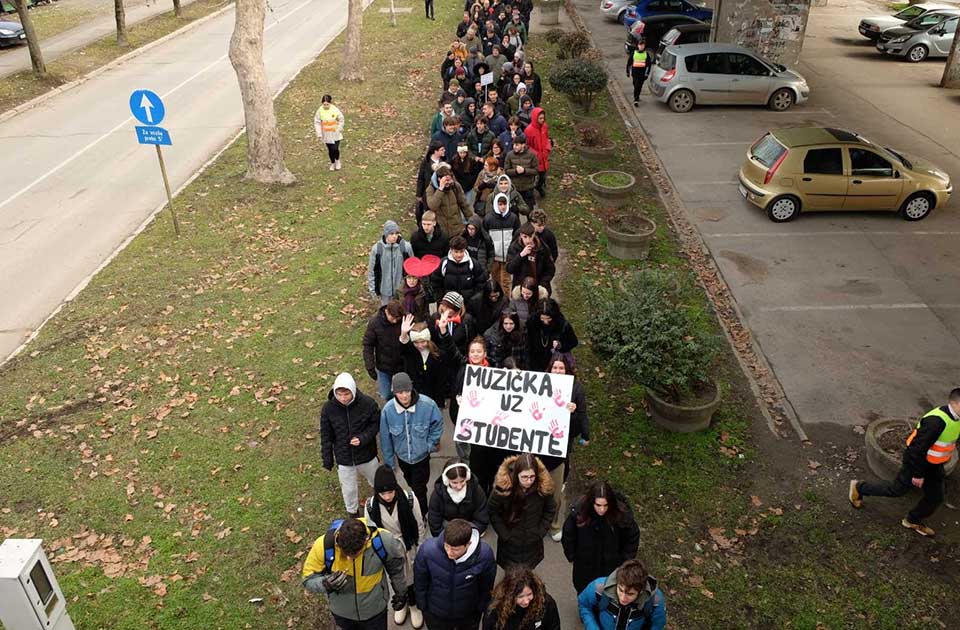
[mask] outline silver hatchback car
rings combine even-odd
[[[766,105],[776,111],[783,111],[808,99],[809,88],[805,79],[796,72],[769,61],[744,47],[726,44],[700,43],[667,47],[660,56],[648,79],[649,87],[654,95],[676,112],[688,112],[697,104],[743,104]]]
[[[921,30],[910,28],[906,26],[889,29],[884,33],[882,39],[877,42],[877,48],[881,53],[902,57],[911,62],[920,62],[930,57],[936,57],[943,58],[948,56],[957,31],[959,18],[955,15],[954,17],[947,16],[939,23]]]

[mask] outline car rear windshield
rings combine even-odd
[[[658,60],[658,66],[667,71],[674,69],[676,64],[676,55],[668,51],[664,51],[660,56]]]
[[[763,165],[768,168],[772,167],[777,161],[787,150],[784,146],[777,141],[771,134],[767,134],[755,143],[751,148],[750,153],[751,157]]]
[[[916,6],[912,6],[906,8],[893,16],[894,17],[906,21],[910,20],[924,13],[926,9]]]
[[[672,45],[677,39],[680,34],[679,30],[675,28],[671,28],[661,39],[661,42],[667,45]]]

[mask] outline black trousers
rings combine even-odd
[[[930,467],[922,476],[923,480],[922,492],[923,496],[917,504],[907,515],[907,520],[913,523],[920,523],[926,518],[932,515],[944,500],[944,473],[942,464]],[[858,486],[858,492],[863,496],[902,497],[913,487],[912,478],[919,475],[902,467],[894,480],[890,481],[869,482],[863,481]]]
[[[541,199],[546,198],[545,187],[546,187],[547,171],[538,171],[538,175],[536,180],[535,189],[540,193]]]
[[[420,503],[422,513],[426,515],[428,505],[427,492],[427,485],[429,481],[430,473],[430,457],[428,456],[419,462],[410,464],[398,458],[399,466],[408,484]]]
[[[358,621],[344,618],[334,614],[333,616],[335,624],[341,630],[387,630],[387,609],[374,617],[366,620]]]
[[[340,141],[339,140],[333,143],[326,143],[326,145],[330,162],[333,163],[340,159],[340,148],[339,150]]]
[[[632,72],[633,90],[633,100],[637,102],[640,98],[641,91],[646,78],[646,75],[639,72]]]
[[[529,190],[519,191],[518,192],[532,213],[536,201],[533,188]]]
[[[480,615],[457,619],[444,619],[436,616],[427,611],[423,611],[426,626],[428,630],[477,630],[480,620]]]
[[[434,19],[434,4],[433,0],[425,0],[425,9],[426,17],[430,19]]]

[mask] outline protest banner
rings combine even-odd
[[[455,441],[521,452],[558,457],[566,457],[570,427],[570,413],[567,408],[572,394],[574,376],[466,365],[461,401],[454,436]]]

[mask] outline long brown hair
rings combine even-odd
[[[496,614],[496,620],[495,629],[500,630],[507,628],[507,624],[516,607],[516,599],[525,587],[529,587],[533,593],[533,599],[524,614],[519,627],[525,630],[535,628],[534,624],[543,617],[545,605],[545,590],[542,580],[530,569],[519,565],[509,570],[504,577],[495,587],[492,593],[490,611]]]
[[[609,482],[603,480],[593,483],[581,498],[576,516],[576,523],[578,527],[582,527],[598,519],[613,527],[619,524],[623,513],[621,504],[615,491]],[[608,506],[607,512],[602,517],[597,514],[594,508],[595,498],[603,498],[607,500]]]
[[[427,347],[429,354],[436,359],[440,359],[440,354],[438,346],[431,340],[427,341]],[[424,322],[419,322],[414,324],[411,330],[413,332],[420,332],[428,328],[428,325]]]
[[[527,497],[520,483],[519,474],[524,471],[531,470],[537,475],[534,484],[531,488],[531,492],[538,492],[540,488],[540,473],[539,460],[533,455],[529,453],[521,453],[513,463],[510,472],[510,479],[511,487],[509,499],[508,523],[512,524],[518,522],[523,510],[523,505]]]

